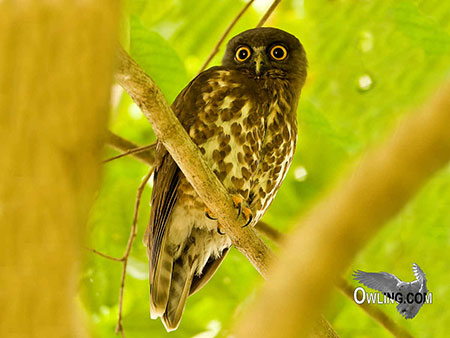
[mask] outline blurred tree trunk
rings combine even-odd
[[[0,161],[0,223],[1,229],[0,260],[0,337],[72,337],[85,335],[84,327],[79,317],[75,300],[83,229],[95,190],[99,185],[100,157],[107,119],[108,99],[114,63],[114,53],[118,16],[118,2],[110,0],[56,1],[6,0],[0,3],[0,144],[2,151]]]

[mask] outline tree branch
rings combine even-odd
[[[139,186],[137,190],[136,196],[134,213],[132,225],[129,236],[125,251],[122,257],[118,258],[110,256],[92,248],[84,247],[88,250],[106,259],[122,263],[122,269],[121,282],[119,294],[119,302],[118,321],[115,329],[116,334],[121,333],[122,337],[125,338],[125,334],[124,329],[122,323],[122,318],[125,281],[128,262],[129,257],[135,238],[137,234],[137,226],[139,211],[141,200],[142,195],[146,185],[150,178],[155,168],[150,168],[149,172],[145,176]]]
[[[257,302],[242,321],[235,337],[293,337],[299,332],[306,334],[328,299],[328,295],[333,283],[346,268],[356,254],[381,227],[403,207],[435,172],[446,165],[450,158],[450,138],[448,132],[450,121],[450,83],[439,90],[438,94],[425,104],[421,110],[404,121],[384,144],[365,155],[348,179],[340,184],[305,217],[303,221],[289,238],[282,257],[274,270],[273,278],[269,280]],[[271,318],[271,326],[265,325],[267,318]]]
[[[107,123],[107,111],[114,67],[114,51],[119,29],[120,1],[98,0],[78,1],[0,1],[0,142],[2,155],[0,161],[0,278],[1,292],[0,337],[61,337],[84,338],[89,336],[78,300],[80,293],[79,286],[82,263],[80,253],[90,211],[100,185],[102,144]]]

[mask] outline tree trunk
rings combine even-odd
[[[1,228],[0,251],[0,303],[2,307],[0,314],[0,337],[79,337],[85,335],[84,326],[80,319],[75,302],[83,229],[95,190],[98,186],[100,170],[100,155],[106,127],[109,95],[114,63],[114,52],[119,9],[117,2],[104,0],[58,1],[5,0],[0,3],[0,140],[2,152],[0,163],[0,224]]]

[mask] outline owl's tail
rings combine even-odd
[[[170,284],[173,266],[173,259],[172,255],[165,244],[166,240],[165,235],[162,244],[158,253],[152,251],[150,257],[150,314],[152,319],[156,319],[164,314],[169,296]]]
[[[190,267],[187,261],[187,257],[183,256],[174,262],[172,277],[169,294],[167,305],[165,312],[162,318],[163,323],[167,331],[171,331],[177,329],[181,319],[190,290],[194,274],[192,267]]]
[[[150,281],[151,285],[151,294],[150,309],[152,320],[160,316],[167,331],[172,331],[178,328],[185,305],[191,286],[195,270],[191,264],[189,264],[187,255],[181,255],[178,259],[174,261],[173,256],[169,251],[167,246],[163,245],[157,264],[154,265],[153,277]]]

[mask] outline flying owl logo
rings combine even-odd
[[[386,272],[372,273],[359,270],[355,271],[353,275],[355,280],[370,288],[381,292],[386,296],[393,299],[398,303],[397,308],[398,312],[406,319],[411,319],[415,317],[423,305],[426,300],[425,296],[428,294],[427,281],[425,274],[417,264],[413,263],[412,269],[416,280],[409,282],[402,281],[394,275]]]

